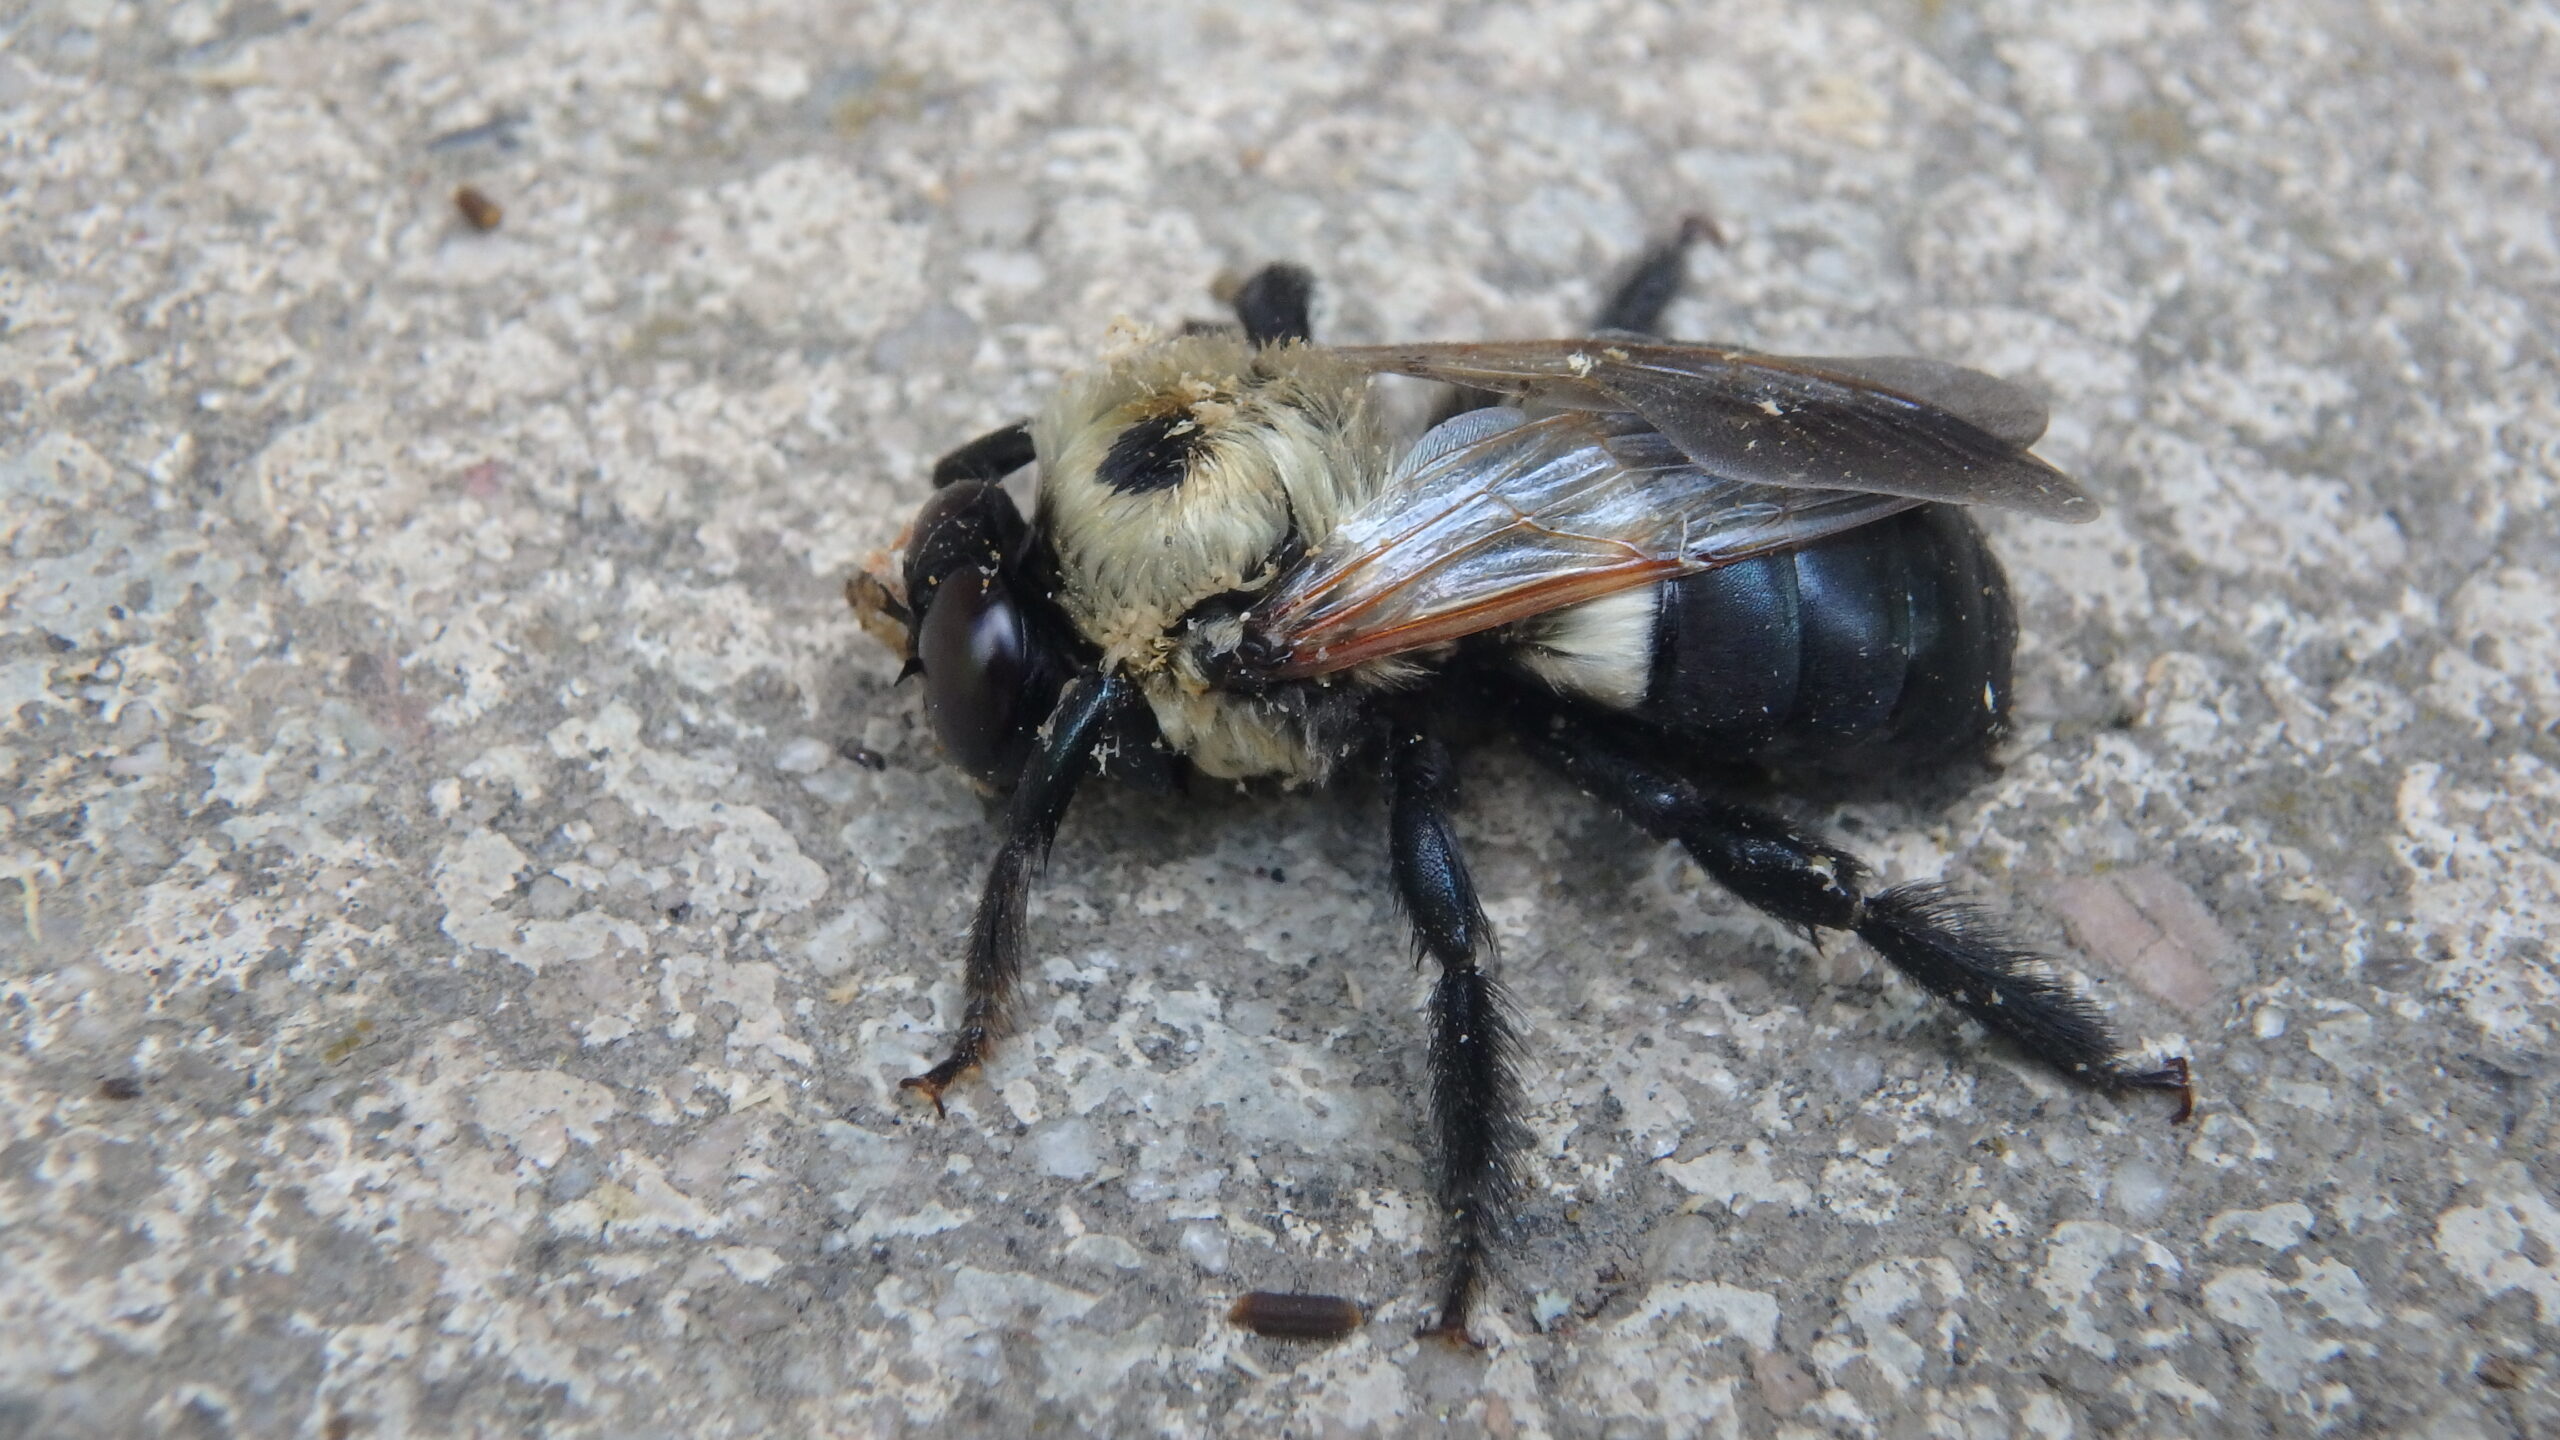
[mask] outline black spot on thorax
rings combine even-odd
[[[1146,493],[1179,486],[1186,476],[1190,459],[1206,438],[1204,431],[1188,412],[1141,419],[1122,431],[1097,467],[1097,479],[1119,493]]]

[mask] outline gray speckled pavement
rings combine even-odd
[[[2560,23],[2550,5],[1739,0],[1712,5],[524,4],[39,0],[0,33],[0,1434],[41,1436],[966,1435],[2530,1436],[2560,1434],[2560,982],[2560,554],[2548,516],[2560,462]],[[1026,410],[1120,318],[1211,316],[1213,278],[1277,256],[1318,269],[1323,333],[1356,341],[1563,333],[1656,226],[1704,207],[1730,228],[1672,326],[1783,351],[1929,353],[2027,379],[2055,399],[2048,454],[2110,505],[2086,528],[1993,519],[2025,613],[2020,732],[2004,770],[1956,798],[1813,811],[1898,879],[1947,873],[2082,974],[2131,1036],[2197,1061],[2199,1119],[2052,1084],[1847,946],[1808,948],[1505,750],[1471,759],[1464,824],[1529,1034],[1533,1191],[1471,1356],[1416,1342],[1436,1244],[1417,1129],[1419,980],[1386,895],[1378,795],[1094,797],[1071,818],[1038,901],[1024,1032],[936,1125],[893,1087],[939,1051],[989,822],[838,597],[843,577],[913,510],[935,452]],[[1229,1329],[1225,1304],[1250,1287],[1337,1290],[1379,1307],[1350,1341],[1296,1349]],[[488,234],[455,213],[466,181],[504,208]]]

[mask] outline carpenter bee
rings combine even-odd
[[[1037,419],[997,429],[939,461],[932,496],[898,545],[847,587],[865,623],[921,674],[929,723],[955,761],[1010,797],[967,945],[964,1012],[948,1058],[902,1084],[934,1101],[988,1055],[1021,972],[1027,887],[1087,773],[1318,785],[1354,766],[1382,769],[1390,795],[1387,866],[1420,951],[1441,967],[1428,1004],[1430,1099],[1447,1255],[1432,1334],[1463,1342],[1491,1249],[1520,1188],[1516,1031],[1491,970],[1492,937],[1451,824],[1450,736],[1492,717],[1527,751],[1658,839],[1678,842],[1722,887],[1794,928],[1851,931],[1915,982],[2065,1075],[2102,1089],[2192,1092],[2183,1058],[2148,1067],[2127,1059],[2097,1008],[1976,910],[1931,884],[1875,890],[1861,861],[1756,803],[1769,778],[1855,784],[1945,771],[1983,758],[2007,720],[2016,620],[2003,572],[1965,506],[1994,506],[2062,522],[2090,519],[2098,507],[2071,479],[2028,452],[2046,427],[2043,404],[2015,385],[1954,365],[1913,358],[1787,358],[1652,336],[1679,283],[1694,228],[1643,258],[1586,339],[1324,348],[1311,342],[1307,271],[1267,267],[1235,292],[1237,324],[1126,345],[1065,385]],[[1447,383],[1458,398],[1418,439],[1396,440],[1375,381],[1386,374]],[[1028,522],[1000,481],[1036,464],[1036,499]]]

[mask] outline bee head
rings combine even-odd
[[[944,747],[973,776],[1001,787],[1018,775],[1039,726],[1055,703],[1071,664],[1063,639],[1025,571],[1031,550],[1028,527],[1013,500],[998,484],[967,479],[938,490],[913,523],[904,563],[905,601],[912,616],[910,668],[925,678],[927,716]]]

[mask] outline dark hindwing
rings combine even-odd
[[[2043,407],[2019,387],[1960,367],[1916,359],[1792,360],[1696,346],[1556,340],[1532,343],[1354,348],[1339,352],[1374,369],[1511,393],[1560,412],[1533,419],[1526,410],[1498,407],[1463,414],[1427,435],[1380,490],[1277,582],[1249,616],[1245,661],[1269,679],[1305,679],[1434,645],[1639,586],[1809,544],[1930,501],[1996,505],[2058,519],[2089,519],[2097,506],[2068,478],[2024,450],[2044,429]]]

